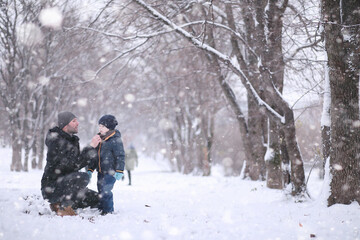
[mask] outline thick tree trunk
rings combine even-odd
[[[282,42],[283,20],[283,13],[287,5],[287,1],[283,1],[283,3],[279,3],[279,1],[265,1],[262,2],[267,4],[263,10],[267,15],[266,21],[268,30],[267,37],[268,43],[265,51],[262,50],[266,60],[266,66],[270,69],[270,74],[264,74],[264,76],[269,77],[268,81],[276,87],[280,94],[283,92],[284,74],[285,65],[283,57]],[[271,142],[269,143],[274,152],[274,157],[273,161],[270,161],[272,168],[269,168],[268,171],[275,171],[278,179],[272,179],[276,186],[284,187],[284,183],[289,185],[292,172],[289,172],[289,157],[284,132],[280,130],[282,124],[271,120],[270,125],[270,130]],[[276,174],[272,173],[270,174],[274,176]],[[283,164],[284,169],[281,168]]]
[[[263,125],[266,118],[259,108],[256,102],[251,95],[248,94],[248,129],[249,133],[248,135],[249,141],[253,147],[249,150],[244,150],[249,152],[252,161],[247,161],[247,167],[246,174],[250,179],[255,180],[265,180],[266,172],[266,168],[264,158],[266,150],[264,143],[265,142],[264,138]]]
[[[28,168],[30,153],[30,146],[29,148],[28,143],[23,143],[25,144],[24,153],[24,159],[23,170],[26,172],[28,172]]]
[[[266,172],[264,157],[266,150],[264,146],[263,131],[263,124],[265,117],[253,95],[248,92],[248,117],[247,122],[241,123],[239,124],[246,124],[246,132],[242,131],[242,138],[244,142],[246,159],[246,165],[244,177],[249,177],[253,180],[264,180]],[[234,54],[237,56],[239,63],[243,69],[247,69],[249,73],[249,79],[251,76],[251,82],[257,89],[261,83],[259,80],[259,74],[257,74],[257,61],[251,53],[248,59],[248,66],[244,61],[236,36],[231,36],[231,42]],[[236,27],[231,4],[226,4],[226,10],[227,20],[230,28],[236,31]],[[249,23],[246,29],[246,35],[250,40],[255,28],[253,27],[253,22],[249,16],[247,19]]]
[[[30,132],[30,126],[28,118],[27,120],[28,114],[28,109],[27,102],[25,102],[24,105],[24,114],[25,118],[23,122],[22,139],[24,147],[24,161],[23,170],[27,172],[28,170],[28,165],[30,154],[30,137],[31,139]],[[23,93],[27,95],[29,94],[25,93]]]
[[[210,176],[211,174],[211,167],[209,159],[209,152],[207,148],[208,147],[203,147],[202,156],[203,156],[202,167],[203,176]]]
[[[360,142],[359,139],[360,133],[358,128],[355,124],[359,121],[358,100],[358,81],[353,81],[350,79],[344,79],[344,75],[340,72],[336,73],[335,71],[331,73],[330,78],[334,77],[335,82],[331,82],[332,88],[332,103],[331,114],[332,118],[331,131],[331,142],[332,150],[330,154],[330,159],[332,179],[331,184],[331,194],[328,200],[329,206],[336,203],[349,204],[355,200],[360,201],[359,181],[360,177],[359,160],[359,146]]]
[[[44,158],[45,148],[45,130],[43,129],[44,130],[40,131],[39,147],[38,156],[38,169],[42,169],[43,167]]]
[[[338,203],[345,204],[349,204],[353,201],[358,201],[360,204],[360,168],[359,164],[360,160],[359,101],[359,50],[360,38],[359,34],[360,30],[360,1],[356,0],[343,1],[337,0],[322,0],[322,16],[324,24],[325,43],[328,59],[330,87],[331,91],[331,138],[330,169],[332,180],[330,185],[331,189],[331,193],[328,199],[328,206]]]
[[[257,179],[265,180],[266,176],[266,168],[264,158],[266,150],[265,145],[266,141],[264,138],[267,125],[267,117],[259,108],[258,104],[252,95],[249,92],[247,97],[248,101],[248,121],[247,119],[250,141],[254,147],[252,153],[252,161],[247,161],[244,176],[249,177],[254,180],[259,180]],[[246,41],[257,53],[259,53],[262,40],[257,35],[254,18],[254,14],[255,12],[248,0],[244,1],[241,6],[243,17]],[[258,68],[258,58],[251,53],[246,53],[246,59],[249,75],[253,84],[258,88],[259,79]],[[231,4],[227,4],[226,8],[227,18],[230,27],[234,30],[236,30]],[[232,40],[232,44],[238,55],[241,54],[236,40],[233,36]]]
[[[214,139],[214,116],[212,113],[208,113],[212,115],[207,117],[209,118],[204,120],[208,122],[205,129],[203,129],[204,133],[205,136],[206,134],[206,147],[203,148],[203,159],[204,157],[203,164],[203,175],[206,176],[210,176],[211,174],[212,154],[211,152]]]
[[[188,149],[186,155],[184,159],[185,161],[184,160],[183,173],[185,174],[189,174],[193,171],[194,167],[193,167],[194,165],[192,160],[189,156],[189,154]]]
[[[279,134],[280,132],[276,123],[272,122],[269,125],[269,136],[268,145],[269,143],[268,151],[266,155],[267,179],[267,187],[274,189],[282,189],[283,187],[283,181],[282,166],[281,168],[282,163],[280,151],[280,142],[279,138],[280,138]]]
[[[288,152],[290,158],[291,168],[292,195],[296,195],[301,197],[305,192],[305,178],[304,167],[300,151],[299,146],[296,139],[296,131],[293,112],[290,108],[285,110],[285,115],[286,123],[283,129]]]
[[[281,129],[280,134],[280,148],[282,164],[282,172],[284,187],[291,183],[290,164],[290,157],[288,151],[284,133]]]
[[[45,138],[48,130],[47,129],[47,124],[45,120],[49,118],[48,105],[49,101],[48,90],[46,86],[44,86],[42,90],[43,102],[40,106],[40,113],[39,136],[38,146],[39,148],[38,155],[38,169],[42,169],[43,167],[44,158],[45,142]]]
[[[38,137],[34,136],[33,143],[31,148],[32,154],[32,158],[31,165],[32,169],[36,169],[38,165],[37,160],[38,153],[37,148],[37,138]]]
[[[21,143],[19,143],[16,139],[12,144],[12,156],[11,171],[15,171],[20,172],[22,169],[21,157],[22,151]]]
[[[189,174],[194,170],[196,158],[194,154],[193,156],[192,136],[191,134],[192,130],[192,128],[191,119],[189,122],[188,116],[184,113],[183,118],[184,116],[184,129],[185,131],[183,140],[182,145],[184,148],[184,158],[183,173],[185,174]]]
[[[38,153],[38,134],[42,133],[41,132],[39,128],[41,116],[40,118],[42,109],[40,109],[40,102],[39,104],[40,98],[36,96],[35,95],[34,100],[30,106],[32,117],[33,125],[32,123],[33,128],[32,145],[31,143],[32,158],[31,165],[32,169],[36,169],[38,165],[37,161]],[[41,100],[42,98],[44,96],[41,96]]]
[[[168,129],[164,131],[165,141],[165,145],[167,146],[166,153],[166,157],[169,161],[170,167],[173,172],[178,171],[177,167],[174,160],[176,159],[175,154],[176,152],[174,140],[174,134],[172,129]]]
[[[21,141],[20,132],[21,128],[20,127],[19,118],[18,114],[14,115],[11,115],[10,118],[11,134],[12,144],[11,142],[12,148],[12,160],[11,165],[10,167],[11,171],[19,171],[23,170],[22,161],[22,145]]]
[[[330,155],[331,140],[330,136],[331,132],[330,130],[331,130],[330,126],[322,126],[321,128],[322,146],[322,161],[320,173],[320,177],[323,178],[324,178],[325,174],[325,165],[327,160]]]

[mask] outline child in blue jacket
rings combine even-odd
[[[116,180],[122,180],[125,163],[125,154],[123,144],[121,138],[121,133],[117,130],[115,128],[118,123],[116,119],[113,115],[104,115],[99,120],[99,134],[102,140],[97,147],[98,156],[97,161],[93,161],[89,166],[88,172],[90,179],[94,170],[98,170],[97,186],[100,200],[99,201],[99,209],[102,215],[105,215],[114,211],[113,202],[113,195],[112,190]]]

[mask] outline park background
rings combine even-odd
[[[0,2],[0,110],[2,159],[1,163],[3,186],[0,237],[14,239],[41,234],[50,238],[75,237],[74,232],[65,229],[85,229],[106,239],[120,234],[120,238],[173,238],[215,239],[218,232],[220,238],[261,239],[294,238],[359,239],[357,211],[360,199],[359,122],[359,4],[355,1],[300,0],[268,1],[225,1],[221,0],[151,1],[131,0],[75,1],[17,1],[5,0]],[[127,188],[120,182],[116,191],[118,212],[108,219],[97,216],[96,212],[86,211],[75,219],[58,218],[51,214],[39,194],[39,183],[46,156],[44,141],[48,129],[56,125],[57,115],[61,111],[72,111],[78,118],[81,147],[86,146],[98,129],[97,120],[104,114],[113,114],[117,118],[125,147],[133,144],[142,158],[138,172],[139,187]],[[139,231],[148,220],[136,211],[152,212],[155,220],[147,231]],[[56,234],[50,234],[58,220],[64,225]],[[151,211],[156,199],[166,209]],[[98,224],[96,228],[80,227],[84,223]],[[133,218],[125,223],[121,217],[127,215]],[[45,231],[34,225],[42,225],[49,229]],[[312,226],[304,229],[304,220]],[[200,223],[199,229],[195,230],[193,223]],[[145,203],[148,197],[152,203]]]

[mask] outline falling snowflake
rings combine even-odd
[[[132,94],[126,94],[124,97],[127,102],[134,102],[135,100],[135,96]]]
[[[80,98],[79,100],[78,98],[77,105],[81,107],[86,107],[87,105],[87,99],[85,98]]]
[[[339,171],[343,170],[343,167],[342,166],[338,164],[334,164],[333,167],[335,170]]]
[[[39,20],[43,26],[49,27],[55,29],[60,29],[62,25],[63,19],[63,17],[61,11],[56,7],[51,7],[53,8],[48,8],[44,9],[40,12],[39,19]]]

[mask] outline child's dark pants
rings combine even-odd
[[[115,177],[109,174],[98,173],[98,179],[97,186],[100,200],[99,205],[99,210],[104,214],[113,212],[114,211],[113,202],[113,195],[112,191],[114,184],[116,180]]]

